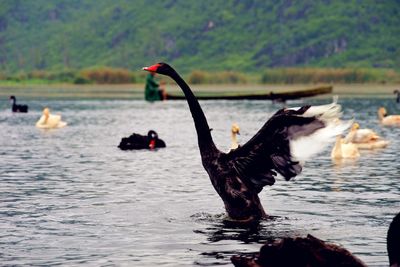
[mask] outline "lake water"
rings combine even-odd
[[[276,216],[274,220],[264,221],[256,228],[247,229],[225,224],[223,203],[212,187],[207,174],[201,164],[194,127],[186,102],[174,101],[153,104],[138,100],[19,100],[30,107],[29,114],[11,114],[8,101],[0,101],[0,265],[70,266],[230,266],[230,255],[258,251],[264,241],[287,236],[304,236],[309,233],[319,238],[342,245],[371,266],[387,266],[386,235],[390,221],[400,210],[400,171],[398,161],[400,157],[400,128],[383,127],[378,124],[376,112],[380,105],[386,106],[390,113],[400,114],[400,107],[391,99],[358,99],[340,99],[346,118],[355,118],[361,126],[371,128],[390,141],[390,146],[385,149],[363,153],[359,160],[334,164],[330,158],[330,148],[306,164],[301,175],[288,183],[280,176],[274,186],[265,188],[259,195],[268,214]],[[228,151],[230,146],[230,128],[233,121],[241,126],[240,144],[246,142],[281,105],[265,101],[202,101],[202,105],[213,131],[214,140],[221,150]],[[153,128],[167,144],[167,148],[154,151],[121,151],[117,147],[121,138],[134,132],[144,134]],[[49,106],[53,113],[61,113],[68,124],[66,128],[48,131],[40,130],[34,127],[44,106]],[[288,102],[289,106],[326,103],[330,100],[307,100]]]

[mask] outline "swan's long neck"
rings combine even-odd
[[[231,138],[232,142],[231,147],[231,149],[235,149],[238,148],[237,135],[236,133],[232,131]]]
[[[338,159],[338,158],[342,158],[342,148],[341,144],[342,142],[342,138],[338,136],[336,139],[336,142],[332,152],[332,157]]]
[[[350,131],[344,139],[344,142],[347,143],[353,142],[354,138],[355,140],[356,131],[358,130],[354,129],[351,129]]]
[[[201,153],[205,152],[211,149],[216,149],[214,142],[213,142],[209,126],[208,125],[207,120],[201,107],[198,101],[194,95],[190,88],[182,78],[174,71],[169,75],[180,87],[185,95],[187,101],[193,118],[198,137],[198,142]]]
[[[381,122],[385,116],[384,113],[385,112],[380,111],[378,113],[378,117]]]
[[[43,124],[47,124],[49,118],[49,114],[44,114],[45,119],[44,120]]]

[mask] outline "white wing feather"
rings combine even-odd
[[[301,136],[296,139],[290,140],[290,148],[292,159],[302,162],[309,159],[316,154],[321,152],[329,145],[335,142],[336,136],[342,134],[353,124],[353,120],[345,121],[340,120],[341,112],[341,106],[337,102],[337,98],[334,98],[333,103],[325,105],[316,106],[312,106],[301,116],[310,117],[314,116],[325,123],[325,127],[316,131],[312,134],[307,136]]]

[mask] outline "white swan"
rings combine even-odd
[[[331,152],[331,158],[333,159],[352,158],[354,159],[359,157],[361,155],[360,154],[356,145],[352,143],[344,143],[344,140],[342,136],[338,135],[336,139],[336,142]]]
[[[380,107],[378,110],[378,115],[380,122],[384,125],[390,126],[388,125],[400,126],[400,115],[387,115],[387,112],[385,108],[384,107]]]
[[[350,131],[347,135],[344,140],[344,143],[352,143],[356,145],[358,149],[373,149],[382,148],[386,147],[389,143],[388,141],[382,139],[377,133],[370,129],[360,129],[360,125],[358,123],[354,123]]]
[[[349,133],[347,135],[345,139],[346,142],[359,143],[365,143],[373,141],[375,141],[381,138],[377,133],[370,129],[360,129],[360,125],[357,123],[353,123]]]
[[[365,143],[358,143],[354,144],[356,145],[358,149],[371,150],[375,149],[384,148],[388,146],[389,142],[385,140],[377,140],[377,141]]]
[[[233,123],[232,125],[231,132],[231,139],[232,143],[231,145],[231,149],[235,149],[239,147],[237,140],[237,135],[240,135],[240,129],[237,123]]]
[[[36,127],[44,129],[61,128],[66,126],[68,124],[65,122],[61,121],[61,115],[54,115],[50,114],[50,112],[49,108],[46,107],[43,111],[43,113],[39,120],[36,123]]]

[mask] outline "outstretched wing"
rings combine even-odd
[[[350,126],[349,122],[343,122],[339,120],[341,107],[335,102],[331,104],[319,106],[305,106],[295,109],[282,109],[275,113],[264,125],[254,137],[241,147],[228,153],[228,157],[231,167],[235,169],[238,175],[258,192],[266,185],[272,185],[275,181],[275,177],[278,172],[288,180],[299,174],[302,169],[301,163],[322,150],[333,141],[334,137],[340,134]]]

